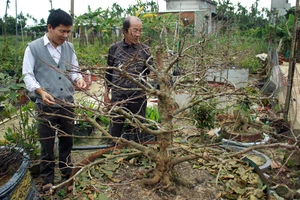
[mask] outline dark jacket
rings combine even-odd
[[[143,80],[146,80],[146,76],[151,71],[146,67],[146,62],[150,56],[150,50],[148,46],[144,44],[140,44],[130,45],[126,44],[124,40],[123,40],[111,45],[109,50],[107,62],[107,66],[118,68],[124,70],[131,75],[131,77],[140,82],[143,83]],[[106,69],[106,83],[109,88],[111,88],[112,94],[112,101],[116,101],[126,99],[130,97],[134,97],[146,95],[138,85],[131,81],[121,75],[119,71],[112,69]],[[149,64],[153,63],[152,59]]]

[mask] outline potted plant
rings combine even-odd
[[[33,179],[29,171],[30,159],[29,155],[22,148],[18,147],[10,146],[12,147],[6,146],[0,146],[0,171],[1,175],[0,182],[0,199],[4,200],[15,199],[38,199],[37,190],[33,181]]]
[[[0,71],[0,102],[1,110],[3,111],[2,116],[8,117],[8,118],[16,111],[12,109],[15,108],[14,104],[20,103],[20,97],[22,96],[19,91],[21,91],[25,89],[25,84],[23,83],[18,83],[18,81],[22,81],[22,77],[18,80],[17,78],[9,76],[8,74],[2,73]]]
[[[98,70],[100,69],[97,69],[101,67],[101,65],[102,64],[98,63],[97,66],[92,68],[91,70],[92,74],[91,72],[91,77],[92,81],[97,81],[98,80],[99,72]]]
[[[75,126],[74,135],[77,136],[89,136],[93,133],[94,127],[92,124],[87,121],[87,118],[95,118],[93,110],[95,106],[95,104],[87,101],[82,101],[78,107],[78,108],[75,109],[75,114],[77,118],[77,120],[75,120]]]
[[[250,113],[250,107],[251,103],[249,99],[247,98],[243,98],[245,99],[238,100],[233,108],[233,116],[232,121],[228,121],[222,124],[219,133],[222,137],[228,140],[232,140],[237,142],[248,143],[256,143],[264,141],[266,135],[264,132],[270,128],[266,125],[261,122],[256,120]]]
[[[4,137],[5,141],[4,142],[11,145],[16,145],[24,149],[30,157],[32,159],[37,159],[39,155],[39,148],[38,139],[37,128],[37,124],[36,119],[35,121],[33,117],[34,115],[34,104],[33,102],[29,102],[29,103],[21,107],[18,114],[20,119],[18,124],[16,124],[12,127],[8,127],[6,132],[5,133]]]
[[[37,126],[37,122],[33,118],[34,114],[33,109],[34,111],[34,103],[30,101],[28,104],[22,106],[19,111],[19,117],[20,119],[19,124],[16,124],[12,127],[8,127],[4,135],[4,140],[0,140],[0,145],[5,146],[17,146],[25,150],[30,158],[30,169],[33,175],[39,175],[39,154],[40,150],[38,141]]]

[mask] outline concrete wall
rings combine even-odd
[[[206,10],[210,12],[211,13],[216,13],[216,5],[211,3],[208,2],[210,1],[200,0],[170,0],[166,2],[166,9],[169,10]]]
[[[214,81],[220,83],[231,83],[237,88],[247,87],[248,86],[249,74],[249,70],[247,69],[227,69],[223,70],[213,69],[208,69],[206,75],[206,80],[212,82]]]
[[[290,9],[291,5],[292,4],[288,3],[288,0],[271,0],[271,10],[274,9],[278,10],[279,17],[280,16],[284,15],[286,14],[286,10]]]
[[[179,14],[180,15],[180,19],[182,23],[184,26],[193,25],[193,31],[195,36],[199,36],[201,32],[205,31],[206,34],[209,34],[215,31],[217,26],[217,21],[213,20],[211,17],[209,12],[205,11],[185,11],[171,10],[173,11],[168,11],[160,12],[160,14],[171,13],[178,15]]]
[[[288,115],[289,120],[290,124],[293,129],[300,129],[300,114],[299,110],[300,106],[300,64],[298,63],[297,62],[294,75],[291,99]],[[287,81],[289,64],[285,62],[280,66],[281,72],[277,75],[283,79],[282,84],[278,84],[278,88],[276,92],[276,96],[282,108],[284,108],[287,92]]]
[[[217,22],[212,19],[212,15],[216,13],[216,4],[213,2],[209,0],[167,0],[166,5],[167,13],[180,13],[180,18],[184,25],[186,26],[190,24],[192,24],[194,28],[194,32],[195,36],[198,36],[201,32],[205,31],[208,34],[212,32],[216,29],[217,25]]]

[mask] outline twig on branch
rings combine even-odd
[[[70,185],[71,186],[73,180],[81,174],[82,172],[91,167],[99,164],[103,164],[109,160],[120,157],[131,156],[135,156],[140,155],[143,153],[139,151],[137,152],[129,153],[125,154],[113,155],[109,157],[104,158],[104,161],[103,159],[98,161],[92,161],[85,159],[78,164],[80,165],[75,166],[75,167],[72,172],[72,176],[67,180],[57,185],[52,186],[53,191],[54,190],[63,186],[63,185],[67,185],[67,187],[66,188],[69,193],[68,189]],[[102,155],[108,151],[109,151],[115,148],[113,147],[109,149],[104,149],[106,150],[102,152]],[[85,162],[89,162],[89,164],[83,165]],[[77,169],[75,173],[73,175],[74,169]],[[92,155],[94,155],[93,153]]]
[[[281,148],[292,149],[300,149],[297,147],[297,143],[296,143],[292,145],[281,143],[274,143],[274,144],[258,145],[252,146],[248,148],[247,148],[244,150],[234,153],[226,155],[226,157],[235,157],[253,150],[259,149],[276,148],[283,147]]]

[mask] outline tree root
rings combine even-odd
[[[156,171],[155,176],[153,178],[149,179],[143,179],[142,178],[141,183],[143,187],[147,186],[151,186],[158,185],[160,186],[155,187],[154,191],[155,190],[162,189],[169,192],[176,193],[176,188],[172,186],[172,184],[170,180],[170,175],[168,174],[164,174],[164,175],[160,172]]]
[[[73,178],[72,178],[81,168],[81,167],[91,163],[97,159],[97,158],[101,156],[107,152],[112,151],[110,150],[120,149],[124,147],[120,145],[121,146],[117,146],[105,149],[102,149],[93,153],[87,157],[87,158],[83,160],[74,168],[73,169],[70,176],[70,180],[66,183],[66,193],[67,195],[70,191],[69,189],[73,182]]]
[[[142,179],[141,182],[142,186],[144,186],[149,185],[149,186],[158,184],[158,183],[160,180],[162,176],[161,174],[159,175],[160,174],[156,174],[153,178],[149,179]]]
[[[171,186],[167,188],[167,191],[171,193],[174,193],[176,196],[177,190],[176,192],[176,187],[172,186]]]
[[[70,176],[70,180],[66,183],[66,191],[67,195],[70,191],[69,189],[73,182],[73,178],[72,178],[82,167],[91,163],[101,156],[105,153],[109,151],[117,149],[121,149],[125,146],[131,146],[143,152],[144,155],[153,159],[155,158],[156,154],[155,152],[147,147],[137,143],[133,141],[129,141],[123,138],[119,138],[119,140],[121,143],[121,145],[105,149],[102,149],[95,152],[91,154],[85,159],[81,161],[78,165],[74,167]],[[151,143],[151,142],[149,143],[150,145]],[[147,144],[149,144],[148,143],[144,143]]]

